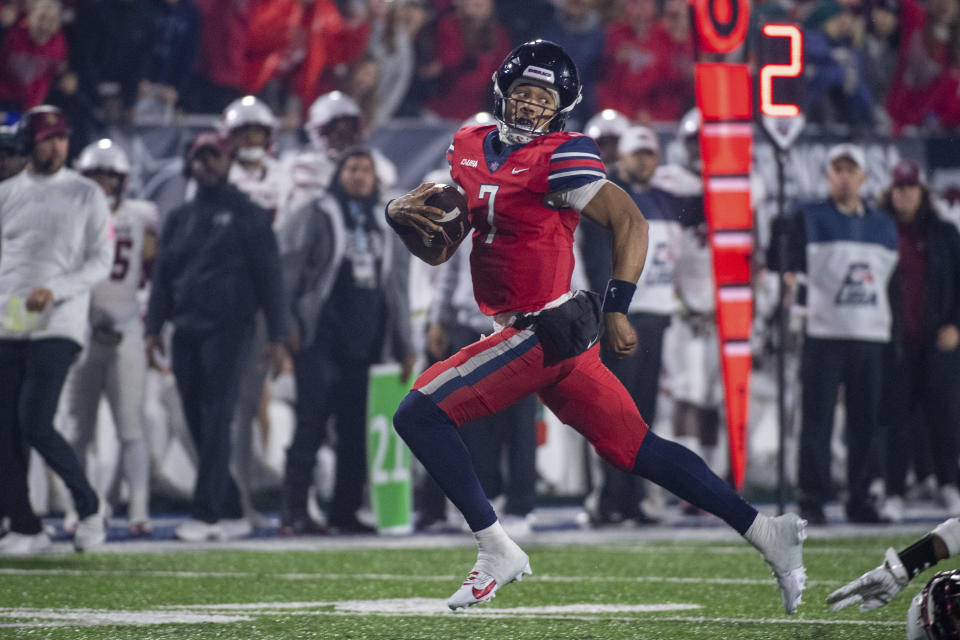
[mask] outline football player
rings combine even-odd
[[[363,123],[360,108],[351,97],[339,91],[333,91],[318,97],[310,107],[307,121],[304,126],[310,144],[306,150],[294,153],[287,157],[288,172],[294,184],[289,210],[294,211],[322,193],[329,185],[339,154],[345,149],[361,143],[363,139]],[[396,167],[381,153],[374,149],[377,175],[382,189],[388,193],[398,181]]]
[[[131,166],[126,153],[109,139],[102,139],[84,148],[75,164],[76,170],[94,181],[103,189],[110,207],[114,246],[114,262],[108,279],[93,287],[89,316],[89,334],[86,347],[69,373],[64,392],[66,436],[82,464],[96,431],[98,407],[102,396],[106,395],[117,430],[122,473],[130,492],[128,513],[129,533],[132,537],[147,536],[151,531],[148,513],[150,461],[141,412],[147,366],[144,345],[140,303],[137,296],[144,273],[144,265],[152,262],[156,251],[157,208],[152,202],[124,197]],[[63,524],[67,531],[76,527],[77,513],[69,507]]]
[[[896,552],[892,547],[886,550],[883,564],[879,566],[831,593],[826,600],[835,611],[859,603],[861,611],[869,611],[889,603],[917,575],[942,560],[957,555],[960,551],[960,518],[950,518],[937,526],[925,536],[900,552]]]
[[[637,349],[636,335],[626,315],[646,258],[648,224],[630,196],[608,180],[595,143],[585,135],[563,132],[566,117],[582,97],[579,75],[571,58],[555,43],[539,40],[520,45],[509,53],[493,78],[496,126],[465,127],[456,133],[448,152],[452,176],[466,195],[473,231],[470,261],[475,297],[482,311],[493,319],[496,332],[434,365],[420,376],[394,416],[395,429],[464,516],[479,548],[476,564],[447,603],[454,610],[490,600],[499,588],[531,572],[529,557],[504,531],[474,472],[469,453],[456,430],[459,425],[500,410],[534,391],[560,419],[584,435],[604,459],[619,469],[646,477],[727,522],[760,551],[777,576],[786,613],[795,613],[806,580],[801,554],[806,523],[794,513],[772,518],[758,513],[690,451],[651,433],[627,391],[599,359],[597,339],[602,323],[610,352],[623,356]],[[457,247],[425,246],[443,211],[424,203],[438,188],[427,182],[388,204],[386,218],[413,254],[434,265],[448,260]],[[612,272],[602,302],[596,293],[571,290],[574,232],[581,212],[612,232]]]
[[[0,124],[0,182],[17,174],[25,167],[28,159],[26,155],[23,153],[16,135],[16,124]]]
[[[621,136],[632,125],[625,115],[614,109],[605,109],[590,118],[584,127],[584,133],[595,140],[600,151],[600,158],[608,168],[615,163],[618,157],[618,146]]]
[[[252,201],[272,214],[275,230],[282,222],[283,216],[288,213],[293,184],[280,162],[272,157],[271,152],[278,123],[269,107],[254,96],[245,96],[229,104],[221,116],[220,129],[229,141],[235,160],[229,169],[228,180],[248,196]],[[231,461],[245,518],[252,528],[262,521],[253,506],[251,498],[251,481],[254,466],[253,445],[253,429],[255,417],[260,427],[261,438],[265,441],[270,432],[269,415],[266,409],[269,396],[266,384],[269,362],[266,356],[268,340],[266,322],[261,313],[257,315],[254,335],[244,364],[232,430],[232,446]]]
[[[950,518],[937,526],[931,532],[898,553],[891,547],[886,550],[883,564],[831,593],[826,599],[835,612],[851,605],[859,605],[864,612],[886,605],[917,575],[940,561],[960,553],[960,518]],[[937,573],[911,602],[906,621],[908,640],[946,640],[960,638],[960,570]]]

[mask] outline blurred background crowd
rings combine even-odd
[[[94,131],[106,122],[163,121],[179,113],[219,113],[232,99],[249,94],[259,95],[277,115],[283,128],[293,129],[304,122],[310,104],[321,95],[337,88],[356,100],[369,127],[374,128],[396,117],[435,117],[461,120],[490,106],[489,79],[505,49],[538,36],[556,41],[570,51],[582,70],[586,96],[573,121],[580,124],[601,108],[614,108],[638,122],[676,122],[693,103],[694,44],[688,8],[683,0],[276,0],[6,0],[0,4],[0,109],[21,111],[46,101],[66,110],[78,133]],[[804,106],[809,121],[830,129],[845,126],[874,133],[949,130],[960,124],[960,20],[955,0],[767,0],[754,6],[754,21],[788,20],[803,26],[807,87]]]
[[[270,285],[286,295],[283,302],[261,300],[234,367],[243,373],[223,391],[237,405],[229,428],[222,415],[215,432],[234,442],[213,452],[197,432],[202,419],[183,403],[199,383],[183,382],[207,365],[177,372],[177,347],[164,320],[181,328],[182,317],[148,316],[147,346],[173,348],[174,361],[129,362],[143,391],[136,428],[121,424],[117,411],[79,412],[62,399],[57,420],[101,495],[130,516],[129,536],[150,534],[145,482],[123,458],[132,438],[148,444],[152,505],[177,506],[193,495],[193,526],[177,528],[182,539],[241,537],[278,524],[285,535],[373,531],[364,512],[366,375],[369,365],[395,360],[406,377],[490,331],[474,304],[463,260],[435,268],[398,259],[380,222],[385,200],[425,180],[449,182],[442,154],[460,124],[490,124],[491,76],[511,46],[539,36],[562,44],[580,67],[585,96],[567,125],[596,139],[610,176],[629,190],[662,235],[652,240],[647,268],[669,292],[659,306],[631,308],[631,317],[648,340],[636,363],[617,370],[654,428],[689,445],[720,473],[726,473],[723,406],[698,148],[700,120],[694,105],[694,63],[699,59],[685,0],[107,0],[103,1],[0,0],[0,108],[9,123],[39,104],[58,106],[68,127],[33,130],[30,136],[67,135],[72,166],[101,183],[116,213],[124,201],[139,203],[140,232],[161,263],[187,207],[200,206],[218,172],[270,215],[281,268]],[[956,434],[960,419],[957,347],[960,318],[960,257],[951,241],[960,217],[960,159],[953,135],[960,122],[960,0],[815,0],[756,3],[748,46],[733,57],[751,62],[759,23],[787,20],[803,27],[806,130],[787,159],[787,212],[801,218],[812,202],[850,202],[896,219],[909,272],[853,274],[906,292],[882,303],[896,320],[875,358],[890,363],[868,402],[867,444],[851,442],[850,429],[817,428],[831,450],[804,453],[802,408],[813,416],[798,384],[788,385],[788,480],[816,472],[794,496],[815,523],[826,523],[825,504],[846,499],[846,519],[858,522],[902,521],[911,496],[933,497],[950,514],[960,513]],[[499,499],[505,525],[530,533],[535,505],[545,496],[586,505],[582,521],[598,526],[663,520],[666,497],[614,474],[531,398],[489,423],[462,430],[489,497]],[[805,330],[802,312],[792,314],[792,334],[782,341],[775,332],[779,282],[769,250],[777,207],[774,150],[756,133],[751,187],[755,219],[755,328],[747,489],[762,499],[776,486],[775,354],[787,352],[789,380],[800,381]],[[582,225],[575,287],[602,289],[610,268],[602,259],[608,240]],[[76,530],[78,515],[64,491],[34,464],[29,489],[38,512],[67,512],[66,531]],[[417,527],[460,527],[427,477],[417,489]],[[211,482],[208,464],[237,482],[220,513],[197,512],[197,493]],[[145,248],[138,299],[145,313],[151,286],[178,286],[170,264],[156,273]],[[817,404],[819,415],[849,411],[851,378],[846,392]],[[3,157],[26,162],[30,155],[0,129]],[[951,239],[934,261],[927,220],[944,222],[936,233]],[[902,321],[908,323],[909,380],[889,378],[904,361]],[[924,394],[931,343],[938,364],[935,395]],[[924,305],[948,310],[926,321],[915,310]],[[267,347],[279,378],[271,378],[261,352]],[[373,304],[377,314],[331,312]],[[862,444],[878,464],[858,465]],[[791,273],[811,268],[798,259],[782,268]],[[913,295],[943,273],[947,283]],[[261,278],[237,285],[261,291]],[[902,402],[880,408],[879,396]]]

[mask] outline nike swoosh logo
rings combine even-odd
[[[520,169],[516,168],[512,169],[512,175],[516,175],[522,172],[530,170],[527,168]]]
[[[474,598],[479,600],[484,598],[494,589],[497,583],[493,579],[486,587],[480,590],[475,587],[472,588],[472,593]]]
[[[455,209],[451,211],[446,213],[441,217],[436,219],[435,222],[448,222],[453,220],[457,218],[461,213],[459,208],[455,208]]]

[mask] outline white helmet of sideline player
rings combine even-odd
[[[74,163],[75,170],[90,178],[93,174],[115,174],[120,180],[109,180],[116,185],[109,189],[104,183],[100,184],[105,190],[111,209],[115,210],[119,204],[125,190],[128,177],[131,171],[131,165],[128,157],[124,150],[108,138],[103,138],[85,147]]]
[[[599,138],[608,136],[619,138],[631,125],[630,120],[622,113],[614,109],[605,109],[590,118],[587,122],[584,128],[584,133],[595,140]]]
[[[237,158],[242,162],[256,163],[262,160],[271,146],[278,122],[271,109],[265,103],[254,96],[248,95],[234,101],[227,106],[222,115],[219,125],[223,134],[232,137],[234,133],[245,127],[262,127],[266,132],[266,142],[262,145],[243,144],[243,140],[237,141]]]
[[[316,150],[331,150],[326,137],[331,133],[326,128],[339,118],[350,118],[355,119],[356,133],[359,134],[360,122],[362,118],[362,113],[356,102],[349,96],[339,91],[332,91],[317,98],[309,109],[307,122],[305,124],[305,129],[311,144]],[[355,140],[348,144],[354,144],[359,141]],[[340,147],[335,142],[332,147]]]
[[[469,126],[486,125],[495,125],[496,121],[494,117],[490,112],[482,111],[471,116],[462,122],[460,126],[461,128]]]
[[[75,169],[81,173],[96,171],[110,171],[125,176],[129,175],[131,171],[131,165],[128,157],[121,147],[113,143],[111,139],[103,138],[85,147],[75,162]]]

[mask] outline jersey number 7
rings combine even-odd
[[[501,185],[495,185],[481,184],[478,197],[482,202],[488,194],[490,196],[487,200],[487,222],[490,229],[484,241],[485,244],[491,244],[496,233],[495,218],[495,203],[496,195]]]

